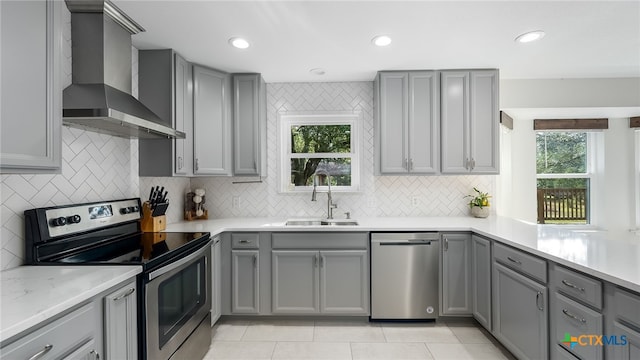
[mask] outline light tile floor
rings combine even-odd
[[[223,319],[215,326],[212,345],[204,360],[225,359],[393,359],[485,359],[489,360],[514,359],[488,332],[471,320],[430,323],[384,323],[361,321],[338,321],[264,320],[256,321]]]

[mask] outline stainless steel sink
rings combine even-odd
[[[348,219],[290,219],[285,222],[285,226],[355,226],[359,224],[356,220]]]

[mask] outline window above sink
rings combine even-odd
[[[289,113],[280,113],[278,119],[279,135],[278,142],[280,153],[279,169],[280,173],[279,188],[281,192],[287,193],[308,192],[312,191],[313,185],[313,174],[319,171],[331,174],[331,190],[337,192],[358,192],[360,187],[361,128],[362,118],[360,112],[348,112],[330,113],[324,112],[311,114]],[[327,188],[326,184],[320,184],[319,190],[323,191]]]

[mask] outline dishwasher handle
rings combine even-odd
[[[396,241],[376,241],[372,242],[381,246],[412,246],[431,245],[435,242],[437,243],[438,240],[432,239],[406,239],[408,240]]]

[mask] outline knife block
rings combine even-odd
[[[164,215],[153,217],[152,215],[152,211],[148,202],[144,202],[142,207],[142,211],[143,215],[141,221],[141,230],[144,232],[158,232],[162,231],[166,229],[166,215]]]

